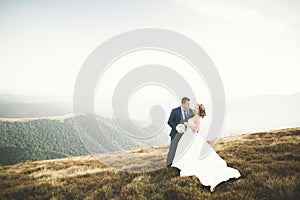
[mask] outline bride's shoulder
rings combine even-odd
[[[194,118],[195,121],[200,120],[200,116],[196,114],[195,113]]]
[[[200,121],[200,116],[196,115],[193,116],[193,117],[188,120],[188,121],[191,120],[195,122],[196,123],[199,119]]]

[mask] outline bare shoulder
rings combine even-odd
[[[196,114],[194,117],[195,122],[200,121],[200,116]]]

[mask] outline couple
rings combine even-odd
[[[187,97],[182,97],[181,106],[173,109],[170,115],[168,122],[172,129],[170,134],[171,140],[170,148],[168,154],[166,164],[169,167],[177,167],[180,171],[180,176],[197,176],[201,183],[206,186],[210,186],[210,190],[212,193],[218,184],[231,178],[237,178],[241,176],[238,170],[227,166],[227,164],[213,149],[205,140],[200,131],[200,119],[206,117],[205,107],[201,104],[197,104],[193,110],[189,108],[190,106],[190,99]],[[179,124],[183,124],[187,127],[183,133],[177,132],[176,127]],[[202,158],[198,155],[205,149],[207,153]]]

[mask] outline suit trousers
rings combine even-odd
[[[171,141],[170,145],[169,150],[166,161],[166,166],[170,166],[172,163],[175,156],[175,152],[176,152],[177,145],[180,139],[183,134],[184,133],[178,133],[178,131]]]

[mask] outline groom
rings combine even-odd
[[[178,142],[183,134],[184,133],[178,133],[176,130],[176,126],[181,123],[182,124],[188,121],[188,119],[194,116],[193,111],[193,110],[189,108],[190,106],[190,99],[187,97],[183,97],[181,101],[181,106],[180,106],[176,108],[172,109],[168,122],[169,125],[172,129],[169,135],[171,138],[171,142],[167,158],[166,162],[166,166],[170,167],[172,163],[174,158]]]

